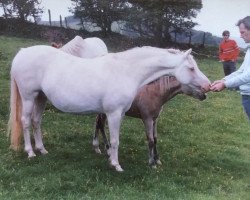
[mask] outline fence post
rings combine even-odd
[[[204,32],[203,36],[202,47],[205,47],[205,39],[206,33]]]
[[[65,22],[65,25],[67,29],[68,27],[67,18],[65,16],[65,20],[64,18]]]
[[[191,47],[191,40],[192,34],[190,30],[189,35],[189,45],[188,43],[189,47]]]
[[[60,14],[60,27],[64,26],[62,24],[62,18]]]
[[[48,9],[49,19],[50,26],[52,26],[51,19],[51,14],[50,9]]]

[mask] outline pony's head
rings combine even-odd
[[[178,81],[180,81],[182,85],[183,92],[189,95],[191,95],[197,97],[197,98],[202,100],[206,98],[205,93],[209,91],[210,85],[211,84],[208,78],[201,72],[191,54],[192,49],[190,49],[185,52],[180,53],[180,61],[176,69],[175,74],[174,74]]]

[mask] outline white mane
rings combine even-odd
[[[172,59],[176,56],[182,56],[185,54],[182,51],[174,49],[166,49],[155,47],[148,46],[145,46],[141,47],[137,47],[130,49],[129,50],[117,53],[114,54],[115,57],[120,60],[125,60],[129,62],[138,61],[138,60],[142,61],[144,57],[146,61],[148,58],[152,58],[157,55],[158,59],[161,54],[163,58],[165,58],[171,56],[171,58],[174,62],[175,59]]]

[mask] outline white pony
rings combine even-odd
[[[182,84],[187,84],[192,87],[203,88],[204,91],[208,91],[210,82],[207,78],[198,68],[197,64],[190,54],[192,49],[185,52],[177,52],[169,50],[151,47],[142,47],[118,53],[110,53],[100,57],[89,59],[84,59],[73,56],[52,47],[44,46],[34,46],[20,50],[13,60],[11,71],[10,130],[11,128],[11,145],[13,149],[17,150],[20,144],[19,140],[22,130],[24,135],[25,149],[29,157],[35,156],[30,139],[30,133],[29,129],[32,122],[34,128],[35,146],[42,154],[47,152],[42,143],[40,126],[42,113],[44,108],[47,97],[55,107],[64,112],[85,114],[92,113],[106,113],[110,132],[110,164],[118,171],[123,171],[118,160],[119,132],[121,121],[124,114],[130,107],[133,100],[139,88],[148,83],[166,74],[175,76]]]
[[[83,39],[83,38],[77,35],[70,41],[63,46],[61,48],[60,44],[54,43],[53,42],[52,46],[72,55],[83,58],[90,58],[102,56],[107,54],[108,50],[106,44],[99,38],[95,37],[87,38]],[[35,141],[40,145],[38,146],[44,146],[43,143],[41,134],[42,134],[41,130],[40,129],[36,131],[35,137]],[[11,138],[12,144],[16,144],[21,142],[13,141],[16,140],[20,141],[22,136],[20,134],[20,138]],[[41,96],[43,104],[44,104],[40,111],[42,112],[45,106],[46,98]],[[42,148],[41,151],[42,154],[46,154],[49,152],[44,148]],[[36,114],[32,115],[32,121],[37,120],[41,120],[40,118],[34,119],[37,116],[35,115]],[[20,144],[17,145],[12,145],[15,146],[15,149],[18,149]],[[38,128],[34,127],[32,128],[36,129]]]
[[[75,36],[75,38],[70,41],[60,48],[63,51],[75,56],[83,58],[92,58],[102,56],[107,54],[108,52],[107,46],[106,45],[100,38],[94,37],[83,39],[83,38],[79,36]]]

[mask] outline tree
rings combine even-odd
[[[43,13],[43,9],[38,6],[42,3],[38,0],[0,0],[1,6],[2,7],[3,7],[5,17],[18,18],[22,21],[27,21],[28,19],[28,17],[33,17],[35,22],[36,20],[36,18],[39,17],[40,14]]]
[[[201,0],[128,0],[133,6],[133,11],[131,16],[130,14],[130,22],[128,23],[129,27],[140,32],[141,34],[148,35],[151,37],[155,37],[161,43],[163,39],[167,40],[171,40],[171,32],[179,33],[186,32],[192,28],[197,24],[192,21],[192,17],[196,17],[197,14],[202,7]]]
[[[74,6],[71,10],[75,17],[80,18],[82,22],[85,21],[92,22],[90,23],[95,24],[99,27],[100,27],[104,34],[107,35],[111,33],[111,26],[114,21],[118,21],[124,18],[124,14],[127,7],[126,5],[126,1],[124,0],[70,0],[73,2]]]
[[[111,26],[114,21],[118,21],[122,22],[127,30],[131,30],[143,36],[155,38],[161,44],[163,40],[171,40],[171,32],[178,33],[189,32],[191,28],[197,24],[192,21],[192,18],[196,16],[202,6],[201,0],[71,0],[74,4],[74,8],[71,9],[72,13],[83,21],[88,21],[95,24],[102,29],[105,34],[111,33]]]
[[[0,7],[4,8],[3,9],[4,14],[3,15],[6,19],[12,15],[12,13],[10,9],[8,7],[11,3],[11,1],[9,0],[0,0]]]

